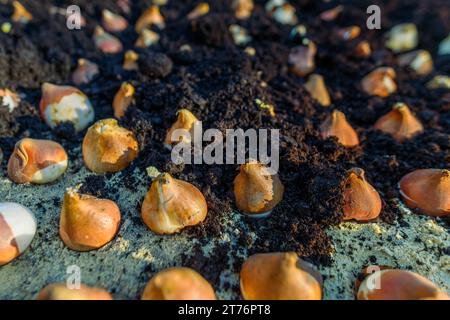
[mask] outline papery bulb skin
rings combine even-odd
[[[81,284],[79,288],[69,289],[66,283],[53,283],[55,284],[50,284],[45,287],[38,293],[37,300],[51,300],[56,301],[79,300],[113,300],[111,294],[104,289],[89,287],[85,285]]]
[[[239,174],[236,177],[234,181],[234,192],[236,204],[239,211],[252,217],[258,218],[268,216],[272,211],[282,200],[284,191],[284,187],[277,174],[271,174],[268,168],[259,162],[253,161],[248,162],[248,163],[241,165]]]
[[[246,300],[322,300],[322,285],[323,281],[321,275],[316,271],[315,267],[299,258],[295,252],[277,252],[273,253],[256,254],[249,257],[243,265],[240,274],[240,284],[242,296]]]
[[[450,300],[448,294],[443,290],[438,287],[432,282],[426,278],[414,272],[404,270],[388,269],[382,269],[374,272],[368,275],[361,283],[357,289],[357,299],[360,300]]]
[[[77,251],[89,251],[101,248],[112,240],[118,232],[121,218],[118,206],[112,200],[100,199],[92,196],[79,194],[77,190],[73,189],[69,189],[65,194],[60,218],[60,236],[64,243],[71,249]]]
[[[125,115],[128,108],[132,102],[134,97],[135,89],[130,83],[123,83],[118,91],[115,96],[113,102],[114,116],[119,119],[123,117]]]
[[[36,233],[37,227],[37,222],[33,213],[27,208],[17,203],[1,202],[0,205],[0,266],[5,265],[12,261],[22,254],[30,245]]]
[[[397,103],[389,113],[383,116],[375,123],[374,127],[382,132],[390,135],[396,140],[400,143],[412,138],[416,135],[424,131],[423,125],[421,123],[411,112],[409,108],[406,104],[402,103]]]
[[[320,127],[321,136],[324,139],[331,137],[336,137],[341,144],[346,147],[354,147],[359,145],[359,140],[357,132],[353,128],[348,122],[344,114],[338,110],[334,110],[328,118],[324,121]]]
[[[380,214],[382,207],[382,202],[379,194],[366,180],[364,171],[359,168],[353,168],[349,173],[346,181],[343,194],[344,195],[343,220],[354,220],[364,222],[370,221],[376,219]]]
[[[198,273],[190,268],[180,267],[170,268],[157,273],[148,283],[142,295],[142,300],[216,300],[216,296],[212,287],[211,284]]]
[[[86,166],[92,171],[96,173],[101,174],[121,171],[130,165],[133,160],[138,156],[138,143],[136,138],[132,132],[124,128],[119,126],[116,119],[104,119],[97,122],[89,128],[84,138],[82,146],[83,159]]]
[[[399,185],[402,198],[405,203],[408,207],[413,209],[417,208],[424,213],[431,216],[438,217],[448,216],[450,213],[450,171],[447,169],[418,169],[404,176],[400,181]]]
[[[63,175],[67,168],[68,164],[68,157],[64,148],[58,143],[48,140],[41,140],[26,138],[18,141],[8,163],[8,175],[10,179],[16,183],[21,184],[25,183],[44,184],[50,183],[56,181]]]
[[[205,220],[207,213],[207,203],[202,193],[193,185],[187,182],[173,178],[170,174],[164,173],[156,177],[151,186],[142,204],[141,213],[142,218],[146,225],[154,232],[158,234],[171,234],[176,233],[189,226],[193,226],[198,224]]]
[[[40,112],[43,119],[50,128],[55,129],[60,124],[67,122],[71,123],[76,131],[79,132],[85,129],[94,119],[94,110],[87,96],[78,89],[70,86],[60,86],[47,83],[42,84],[42,97],[40,103]]]

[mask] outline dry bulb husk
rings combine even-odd
[[[214,290],[209,282],[198,273],[190,268],[178,267],[164,270],[156,274],[148,283],[142,295],[142,300],[216,300]]]
[[[322,296],[322,277],[312,265],[299,258],[295,252],[279,252],[273,253],[256,254],[248,258],[243,265],[240,274],[240,283],[242,296],[246,300],[321,300]]]
[[[157,176],[152,183],[142,205],[141,212],[142,218],[146,225],[154,232],[158,234],[173,234],[188,226],[193,226],[198,224],[206,218],[207,212],[207,203],[202,193],[193,185],[185,181],[180,180],[173,178],[169,173],[164,173]]]
[[[84,138],[82,148],[83,158],[86,166],[92,171],[99,174],[113,172],[117,172],[122,170],[129,166],[132,161],[138,156],[138,143],[133,133],[125,128],[119,126],[117,120],[113,119],[104,119],[99,121],[89,128]]]

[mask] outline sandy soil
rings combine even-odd
[[[115,200],[122,210],[122,223],[118,237],[102,249],[86,253],[80,253],[67,249],[58,236],[59,216],[63,193],[66,188],[78,185],[90,173],[81,166],[79,158],[76,163],[72,163],[67,174],[58,183],[45,186],[17,185],[6,179],[4,169],[0,181],[0,201],[18,202],[30,208],[35,214],[38,220],[38,231],[29,249],[20,257],[9,264],[0,268],[0,299],[33,299],[41,288],[48,283],[66,281],[68,265],[78,265],[81,269],[82,282],[89,285],[107,288],[117,299],[138,299],[147,281],[155,271],[180,264],[180,255],[189,252],[196,240],[183,233],[171,236],[158,236],[149,231],[140,220],[139,207],[148,187],[144,178],[135,193],[123,187],[116,195]],[[344,223],[329,230],[335,249],[332,266],[320,268],[325,278],[324,299],[353,299],[353,284],[358,271],[364,266],[371,263],[410,269],[426,276],[445,289],[450,291],[450,256],[446,255],[450,246],[450,236],[443,223],[430,218],[413,214],[405,208],[405,217],[398,223],[391,226],[383,223],[371,224]],[[242,232],[249,232],[239,214],[233,214],[224,227],[224,231],[220,239],[216,239],[204,248],[205,254],[213,251],[217,245],[232,245]],[[238,274],[231,272],[234,258],[228,255],[228,261],[224,263],[224,269],[220,277],[222,285],[215,288],[220,299],[239,298],[229,285],[239,283]],[[108,181],[113,185],[122,173],[117,173]],[[247,256],[247,248],[239,248],[239,254],[243,257]],[[146,172],[134,171],[136,177],[145,177]]]

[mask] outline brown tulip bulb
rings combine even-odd
[[[155,44],[157,44],[160,38],[159,34],[151,30],[147,29],[143,29],[135,43],[135,46],[139,48],[146,48]]]
[[[394,80],[397,76],[393,68],[387,67],[380,67],[371,72],[364,77],[361,82],[363,90],[370,95],[382,97],[386,97],[393,93],[397,91],[397,86]]]
[[[84,138],[82,147],[83,157],[86,166],[92,171],[100,174],[104,173],[117,172],[122,170],[129,166],[132,161],[138,156],[138,143],[133,133],[125,128],[119,126],[117,120],[113,119],[105,119],[99,121],[89,128]]]
[[[344,208],[343,206],[344,215],[343,220],[369,221],[378,217],[381,211],[382,205],[381,199],[378,192],[366,180],[364,171],[359,168],[353,168],[350,172],[345,182],[344,193]]]
[[[142,296],[142,300],[216,300],[215,292],[210,283],[195,271],[189,268],[178,267],[176,268],[172,268],[162,271],[157,274],[150,280],[145,289]]]
[[[321,135],[323,139],[331,137],[336,137],[341,144],[346,147],[353,147],[359,145],[359,140],[357,132],[353,128],[348,122],[344,114],[338,110],[334,110],[328,118],[324,121],[320,127]]]
[[[331,103],[330,95],[329,94],[326,86],[324,80],[323,76],[322,76],[318,74],[311,74],[308,79],[304,86],[305,88],[313,98],[319,102],[322,106],[326,107],[330,105]]]
[[[187,17],[190,21],[191,20],[201,17],[200,16],[206,15],[210,10],[209,4],[205,2],[201,2],[190,12],[188,13]]]
[[[106,9],[102,11],[102,24],[105,29],[109,32],[119,32],[123,31],[128,27],[128,23],[126,19],[125,18]]]
[[[314,58],[317,52],[317,48],[315,44],[310,40],[307,46],[298,46],[293,48],[290,53],[288,58],[288,62],[291,67],[291,71],[296,75],[302,77],[307,75],[314,71],[315,67],[315,63]]]
[[[14,11],[12,17],[11,16],[12,21],[20,23],[25,24],[31,21],[33,18],[32,14],[18,1],[13,1],[12,4],[14,8]]]
[[[11,180],[19,184],[26,183],[44,184],[53,182],[60,178],[66,170],[68,165],[68,157],[66,152],[60,144],[49,140],[39,140],[26,138],[21,140],[17,143],[8,163],[8,175]]]
[[[243,20],[248,19],[251,15],[254,8],[254,5],[253,0],[233,0],[232,5],[232,9],[234,10],[236,18],[239,19]]]
[[[135,89],[131,84],[127,83],[123,83],[118,91],[115,96],[113,102],[114,116],[117,118],[121,118],[125,115],[128,108],[132,102],[134,97]]]
[[[115,54],[120,52],[123,50],[123,46],[120,40],[114,36],[106,32],[105,31],[104,29],[99,26],[97,26],[94,32],[94,40],[96,47],[102,51],[103,53],[110,54]]]
[[[382,269],[369,274],[361,283],[357,289],[357,299],[360,300],[448,300],[450,299],[447,293],[438,287],[432,282],[426,278],[416,273],[410,271],[390,269]]]
[[[355,56],[359,57],[360,58],[366,58],[370,56],[372,52],[372,50],[369,42],[364,40],[358,43],[355,48],[354,51]]]
[[[175,132],[175,131],[180,129],[188,131],[192,135],[195,124],[199,121],[188,109],[182,109],[177,112],[177,120],[168,131],[164,143],[165,146],[170,149],[172,145],[179,142],[190,143],[188,137],[183,136],[178,139],[172,136]]]
[[[241,165],[239,174],[237,176],[234,181],[234,192],[237,208],[243,213],[256,218],[268,216],[271,212],[282,200],[284,191],[284,187],[277,174],[271,174],[268,168],[262,164],[255,161],[251,161],[248,163]]]
[[[69,289],[65,283],[56,283],[48,285],[41,290],[37,296],[37,300],[113,300],[113,299],[110,293],[102,289],[90,287],[84,285],[80,285],[80,288]]]
[[[398,142],[402,142],[413,137],[418,134],[424,131],[423,125],[421,123],[411,112],[409,108],[406,104],[402,103],[397,103],[389,113],[383,116],[375,123],[374,127],[384,133],[389,134],[395,138]]]
[[[95,76],[99,74],[99,70],[98,65],[88,60],[84,59],[79,59],[78,61],[78,65],[77,69],[73,72],[72,76],[72,80],[76,85],[87,84],[93,80]]]
[[[321,300],[322,296],[322,277],[313,266],[299,258],[295,252],[279,252],[273,253],[256,254],[248,258],[243,265],[240,274],[240,284],[242,296],[246,300]]]
[[[102,247],[111,241],[118,232],[121,218],[119,208],[112,200],[100,199],[87,195],[81,195],[74,189],[70,189],[65,193],[60,219],[60,236],[64,243],[71,249],[77,251],[88,251],[97,249]]]
[[[163,29],[165,28],[165,24],[163,16],[161,14],[158,6],[153,5],[142,13],[142,14],[137,21],[135,27],[135,31],[139,34],[146,28],[148,28],[152,26],[152,25],[156,25],[159,29]]]
[[[158,234],[173,234],[188,226],[193,226],[198,224],[206,218],[207,212],[207,203],[202,193],[193,185],[187,182],[173,178],[169,173],[163,173],[156,177],[152,183],[142,205],[141,212],[142,218],[146,225],[154,232]]]
[[[134,51],[133,50],[129,50],[125,52],[124,58],[123,69],[129,71],[137,70],[139,69],[138,64],[139,55]]]
[[[408,207],[413,208],[417,208],[428,215],[438,217],[446,216],[450,214],[450,171],[446,169],[419,169],[421,170],[416,170],[404,176],[400,181],[399,185],[402,198]]]

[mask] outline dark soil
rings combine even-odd
[[[450,74],[450,57],[436,56],[438,42],[450,32],[450,3],[446,0],[336,1],[324,2],[312,0],[294,1],[301,23],[307,25],[307,36],[318,45],[315,72],[324,75],[334,104],[324,109],[310,97],[303,87],[305,80],[288,72],[287,58],[290,48],[298,45],[300,40],[289,38],[291,27],[278,24],[265,13],[262,1],[257,1],[252,17],[245,21],[236,20],[230,8],[231,0],[211,1],[211,13],[190,22],[184,17],[199,1],[171,1],[161,10],[166,19],[166,28],[160,32],[160,43],[150,49],[140,49],[140,72],[126,72],[121,69],[123,54],[105,55],[95,49],[91,36],[103,8],[119,12],[114,0],[22,1],[34,16],[34,20],[25,26],[15,24],[11,34],[0,33],[0,86],[15,89],[24,94],[20,107],[10,114],[2,108],[0,114],[0,147],[4,152],[3,168],[16,141],[22,137],[49,138],[62,143],[68,150],[71,157],[82,158],[74,150],[79,147],[84,134],[74,135],[70,126],[63,126],[52,132],[39,118],[40,85],[45,81],[70,85],[70,76],[78,58],[86,58],[99,64],[101,73],[92,83],[80,87],[89,97],[95,107],[96,120],[113,116],[111,104],[114,95],[123,81],[130,81],[137,89],[135,103],[121,123],[135,132],[141,147],[140,157],[124,172],[123,185],[133,190],[137,183],[130,174],[136,166],[144,169],[151,165],[166,171],[199,187],[208,199],[209,213],[206,221],[200,226],[185,231],[206,241],[221,234],[221,226],[234,209],[232,186],[238,167],[233,165],[191,165],[177,166],[170,162],[170,152],[163,147],[164,136],[180,108],[189,108],[203,123],[204,129],[265,128],[281,128],[280,177],[286,188],[284,199],[267,220],[248,219],[248,227],[259,236],[250,252],[292,250],[316,263],[330,263],[331,243],[325,232],[326,227],[341,221],[342,197],[342,182],[347,169],[357,166],[363,168],[369,180],[380,193],[384,203],[381,219],[390,223],[401,217],[396,204],[398,196],[397,183],[402,175],[419,168],[449,168],[450,132],[450,97],[448,92],[427,90],[424,85],[434,74]],[[384,48],[383,35],[391,26],[403,22],[414,22],[420,31],[420,47],[429,50],[434,58],[435,70],[429,77],[419,77],[409,70],[398,67],[396,55]],[[376,120],[399,101],[407,103],[427,128],[424,133],[402,144],[371,128]],[[347,150],[333,139],[321,140],[317,127],[334,108],[342,110],[360,135],[361,146]],[[360,79],[377,66],[392,66],[397,72],[398,92],[385,99],[367,96],[359,87]],[[224,255],[235,248],[219,248],[216,255],[206,261],[199,247],[197,257],[184,257],[185,265],[193,267],[217,284]],[[64,16],[57,14],[49,15],[51,5],[65,7],[70,4],[79,4],[87,21],[87,26],[80,31],[68,31]],[[252,57],[234,44],[226,26],[236,23],[246,28],[254,40],[248,45],[256,48],[256,55]],[[133,12],[127,17],[131,23],[129,28],[118,35],[126,48],[132,48],[137,36],[133,29],[134,22],[150,1],[132,1]],[[367,5],[378,3],[382,9],[382,30],[368,31],[365,26]],[[105,176],[88,177],[84,190],[106,198],[114,190],[106,189]],[[348,42],[338,41],[332,30],[358,24],[363,30],[358,39]],[[364,39],[370,41],[374,53],[367,59],[356,58],[351,54],[355,43]],[[339,2],[344,4],[344,12],[333,22],[322,22],[318,16],[325,9],[334,8]],[[276,117],[272,118],[254,102],[257,98],[275,106]],[[12,12],[11,5],[0,4],[0,24],[9,19]],[[249,246],[250,240],[243,236],[238,245]],[[190,44],[191,51],[179,50],[184,44]]]

